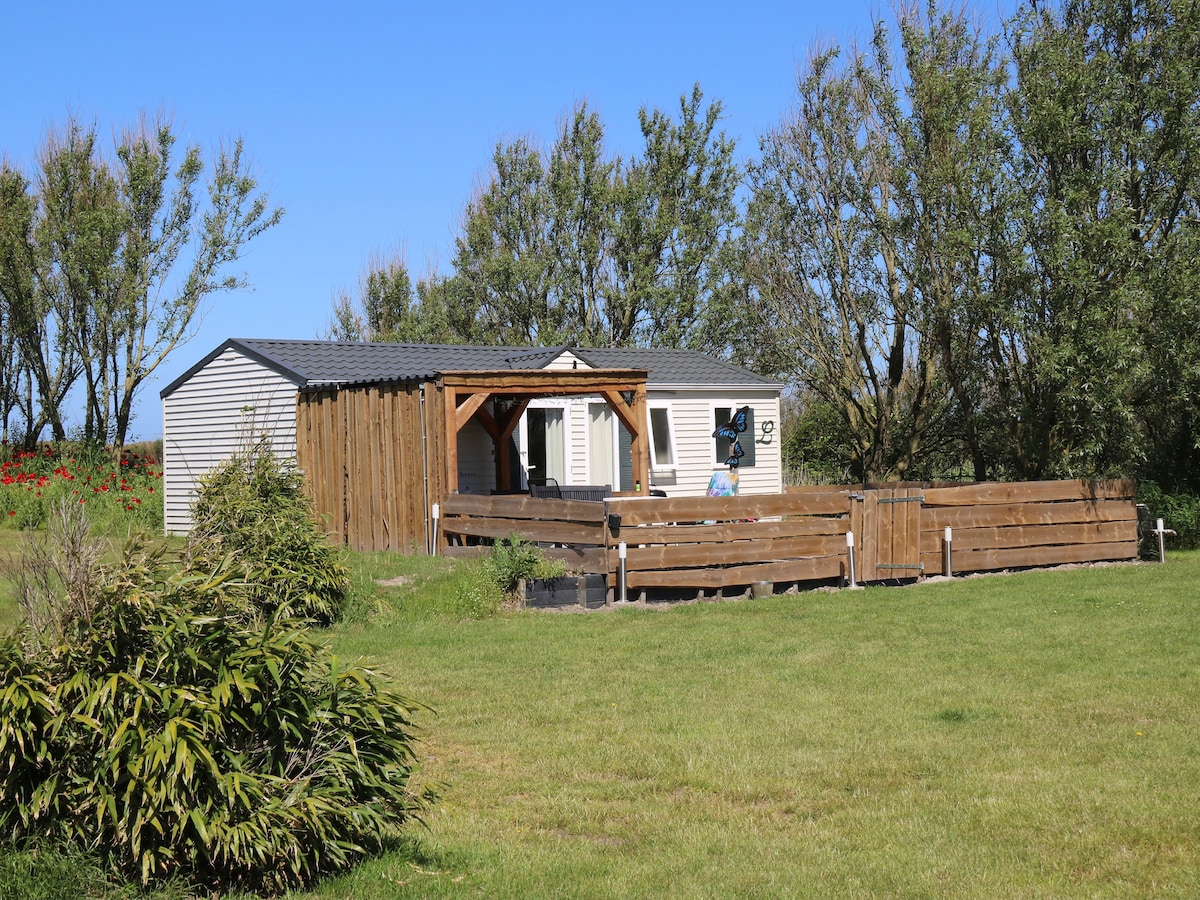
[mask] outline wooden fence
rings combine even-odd
[[[850,577],[849,532],[853,532],[855,581],[864,582],[911,579],[944,572],[948,554],[953,574],[1107,560],[1131,560],[1137,557],[1137,516],[1131,481],[1057,481],[1014,484],[841,486],[793,489],[784,494],[713,498],[611,498],[601,502],[542,499],[519,496],[449,496],[442,505],[440,551],[451,556],[479,555],[492,540],[516,534],[545,546],[548,555],[565,560],[576,571],[607,575],[610,587],[616,586],[620,547],[624,544],[626,585],[631,590],[726,591],[766,583],[777,587],[845,581]]]

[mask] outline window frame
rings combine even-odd
[[[650,468],[652,472],[674,473],[678,471],[679,465],[679,458],[677,432],[674,422],[673,404],[669,401],[651,401],[647,400],[647,420],[650,455]],[[655,412],[665,412],[665,421],[667,429],[667,447],[659,448],[655,435],[654,418]],[[670,462],[663,463],[659,461],[659,449],[666,449],[670,455]]]

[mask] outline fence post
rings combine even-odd
[[[947,577],[952,577],[952,527],[946,526],[944,532],[944,575]]]
[[[1165,541],[1164,539],[1166,535],[1176,535],[1176,531],[1164,528],[1164,519],[1158,517],[1155,532],[1157,536],[1160,563],[1165,563]]]
[[[627,545],[625,541],[618,542],[618,578],[619,602],[624,603],[628,602],[627,597],[626,568],[626,561]]]

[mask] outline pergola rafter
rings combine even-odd
[[[494,443],[497,487],[501,490],[511,490],[509,471],[509,440],[521,416],[533,399],[545,397],[595,395],[604,400],[630,434],[633,478],[637,484],[649,485],[650,458],[646,397],[647,371],[624,369],[554,369],[542,370],[453,371],[439,373],[436,380],[444,394],[447,442],[445,465],[446,493],[458,492],[458,433],[473,419],[478,420]],[[495,416],[485,407],[489,400],[506,403]]]

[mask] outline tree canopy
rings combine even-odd
[[[60,132],[50,132],[42,143],[35,170],[27,174],[5,160],[0,163],[0,413],[5,439],[20,421],[20,442],[35,441],[48,425],[55,440],[67,437],[63,408],[71,391],[82,382],[85,416],[79,434],[86,441],[125,443],[140,388],[171,352],[193,336],[198,317],[210,295],[246,286],[246,277],[230,271],[248,242],[280,221],[283,210],[271,208],[248,166],[241,139],[217,151],[205,183],[205,162],[198,146],[189,146],[177,155],[175,134],[167,121],[144,121],[120,135],[113,157],[102,152],[96,129],[71,118]]]

